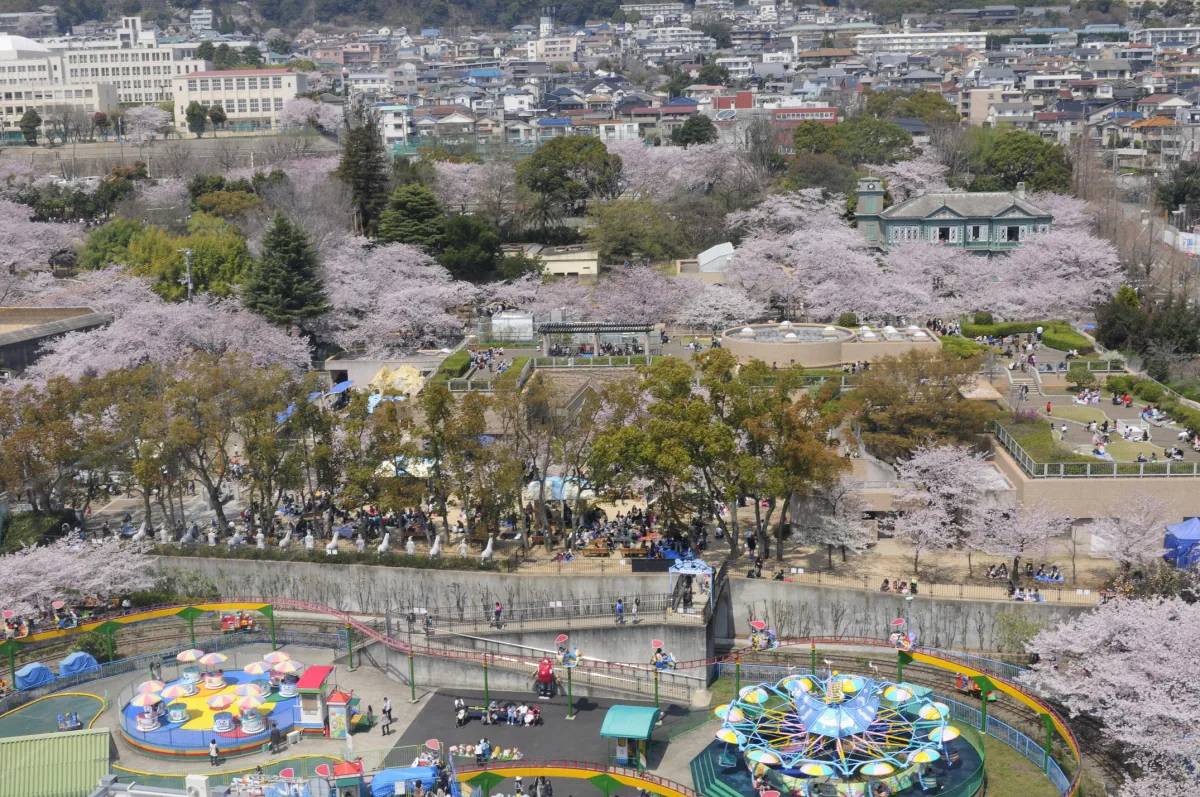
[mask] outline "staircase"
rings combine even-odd
[[[1007,370],[1010,386],[1010,395],[1015,398],[1024,387],[1028,387],[1029,396],[1031,397],[1044,395],[1041,388],[1040,378],[1039,380],[1035,371],[1033,371]]]

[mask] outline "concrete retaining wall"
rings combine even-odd
[[[650,645],[651,640],[660,639],[679,662],[708,658],[712,654],[707,644],[705,627],[699,625],[691,626],[657,623],[640,623],[635,626],[628,623],[621,625],[569,629],[572,647],[577,647],[583,656],[613,662],[632,663],[649,662],[653,651]],[[480,637],[548,651],[554,648],[553,640],[557,632],[544,629],[534,631],[504,630],[498,632],[494,629],[460,635],[450,635],[449,645],[460,648],[505,652],[510,649],[489,644]]]
[[[765,580],[737,578],[731,581],[736,627],[744,634],[751,615],[768,619],[780,637],[829,636],[885,638],[890,631],[889,621],[905,615],[906,601],[896,594],[832,587],[812,587]],[[997,650],[1003,647],[1003,627],[1015,625],[1010,620],[1030,620],[1047,628],[1083,610],[1079,607],[1019,603],[933,599],[919,594],[907,607],[911,627],[919,634],[919,644],[957,650]]]
[[[316,602],[349,611],[380,613],[414,606],[489,607],[497,598],[507,605],[558,600],[612,600],[666,591],[666,574],[546,575],[519,575],[347,565],[161,557],[160,566],[198,574],[212,581],[224,595],[276,596]],[[768,618],[780,636],[826,636],[887,637],[890,620],[905,613],[904,600],[896,595],[845,588],[803,586],[781,582],[731,578],[733,626],[740,637],[748,634],[751,616]],[[1008,620],[1033,618],[1044,627],[1086,609],[1045,604],[935,600],[921,594],[909,607],[909,616],[922,644],[945,648],[999,650]],[[620,635],[605,636],[579,643],[582,651],[611,660],[641,661],[649,651],[636,649],[647,642],[634,635],[620,656],[604,653]],[[546,646],[540,634],[529,636],[529,645]],[[678,644],[691,650],[693,643],[681,638]]]

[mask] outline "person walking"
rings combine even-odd
[[[616,620],[616,624],[624,624],[624,604],[622,598],[617,598],[614,609]]]
[[[494,612],[494,625],[499,630],[502,626],[502,622],[503,608],[501,603],[497,600],[494,605],[493,614]]]
[[[633,624],[638,624],[639,620],[640,598],[635,596],[631,609],[631,618]]]
[[[219,760],[219,750],[216,738],[210,739],[209,750],[210,766],[217,767]]]
[[[382,705],[381,714],[388,719],[389,723],[393,720],[392,711],[392,706],[390,700],[390,698],[385,696]]]

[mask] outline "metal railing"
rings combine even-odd
[[[1047,753],[1045,748],[1017,729],[989,714],[985,733],[1015,750],[1045,774],[1054,785],[1060,795],[1065,795],[1070,791],[1071,778],[1065,774],[1055,759]],[[811,674],[811,668],[741,663],[740,675],[743,680],[775,681],[794,674]],[[951,709],[950,720],[979,730],[983,719],[981,710],[946,695],[934,692],[935,699],[948,705]],[[735,666],[724,662],[719,668],[721,676],[733,677]],[[954,653],[954,658],[961,659],[963,654]]]
[[[0,714],[10,711],[40,697],[88,682],[145,669],[148,677],[151,662],[167,667],[166,672],[175,664],[174,655],[193,646],[186,638],[181,643],[157,652],[137,655],[101,664],[96,669],[63,678],[58,678],[45,686],[30,690],[13,692],[0,699]],[[247,644],[270,642],[270,634],[265,631],[233,633],[196,640],[196,646],[208,652],[214,652]],[[340,648],[345,646],[344,634],[301,633],[277,630],[276,641],[281,646],[288,644],[316,647]]]
[[[615,603],[618,597],[626,601],[624,615],[628,623],[631,619],[633,597],[639,599],[639,616],[665,614],[670,605],[670,593],[640,593],[596,600],[548,601],[502,606],[501,628],[523,628],[526,624],[547,621],[569,624],[572,620],[604,618],[615,623]],[[413,607],[417,626],[425,615],[432,616],[436,628],[487,628],[496,626],[494,605],[472,605],[444,607]],[[408,619],[405,612],[393,617],[402,623]]]
[[[586,356],[539,356],[531,359],[535,368],[559,368],[634,367],[651,362],[655,355]]]
[[[1108,462],[1104,461],[1069,463],[1041,463],[1031,457],[1004,426],[997,422],[992,427],[993,435],[1031,478],[1133,478],[1200,477],[1200,462],[1191,461],[1135,462]]]
[[[493,392],[500,380],[509,378],[510,371],[499,374],[489,373],[486,377],[480,376],[474,376],[454,378],[447,380],[448,389],[452,392]],[[526,383],[531,375],[534,368],[534,359],[531,357],[526,359],[517,375],[514,386],[517,390]]]
[[[1015,602],[1010,597],[1006,588],[997,586],[960,584],[946,584],[919,582],[917,596],[929,598]],[[879,586],[867,577],[856,577],[804,572],[785,575],[784,583],[794,583],[810,586],[836,587],[879,592]],[[1042,599],[1039,603],[1079,605],[1091,606],[1099,603],[1099,595],[1089,590],[1035,583]]]

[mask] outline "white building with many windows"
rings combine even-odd
[[[861,54],[878,53],[908,53],[936,51],[959,46],[981,52],[986,49],[986,31],[937,31],[935,32],[905,32],[870,34],[859,34],[855,38],[857,52]]]
[[[0,126],[5,137],[17,138],[20,118],[32,108],[43,120],[47,132],[59,125],[65,127],[83,124],[83,117],[98,112],[109,112],[118,107],[117,93],[111,85],[90,80],[80,81],[65,79],[62,60],[41,44],[19,36],[0,35]]]
[[[285,103],[306,91],[305,75],[284,69],[237,69],[229,70],[196,72],[174,78],[172,82],[175,122],[177,129],[187,130],[186,109],[194,101],[206,107],[221,106],[227,117],[226,126],[235,129],[278,129],[279,115]]]
[[[212,64],[194,57],[196,42],[181,46],[160,44],[153,31],[143,31],[139,17],[122,18],[116,38],[91,39],[82,37],[62,37],[46,41],[47,48],[61,61],[65,80],[72,83],[98,82],[112,85],[116,89],[120,103],[127,104],[148,104],[172,100],[172,81],[175,77],[209,68]]]

